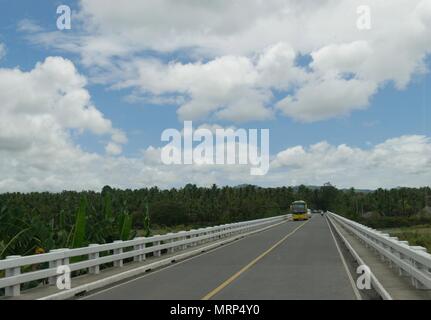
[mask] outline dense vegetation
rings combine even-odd
[[[127,240],[134,237],[139,229],[140,234],[149,235],[151,230],[182,225],[191,227],[204,226],[254,219],[287,213],[290,205],[294,200],[302,199],[308,202],[310,207],[333,211],[376,227],[400,227],[415,224],[427,225],[431,223],[431,219],[425,215],[418,215],[427,205],[427,198],[431,193],[430,188],[413,189],[403,188],[388,190],[381,189],[371,192],[360,192],[353,190],[340,190],[330,185],[318,188],[297,187],[261,188],[253,186],[200,188],[194,185],[187,185],[182,189],[161,190],[157,188],[148,188],[137,190],[121,190],[104,187],[102,192],[73,192],[65,191],[61,193],[9,193],[0,195],[0,258],[13,254],[26,255],[61,247],[78,247],[93,243],[104,243],[119,239]],[[365,213],[372,213],[370,218],[364,218]]]
[[[410,245],[421,246],[427,248],[429,253],[431,250],[431,225],[418,225],[414,226],[404,227],[399,228],[389,229],[384,230],[394,236],[398,237],[401,240],[407,240]]]

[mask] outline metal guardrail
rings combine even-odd
[[[410,246],[407,241],[401,241],[396,237],[392,237],[388,234],[371,228],[331,212],[327,212],[328,216],[333,219],[356,236],[367,246],[375,250],[380,256],[382,260],[389,262],[390,265],[397,268],[400,276],[407,276],[411,277],[412,283],[417,289],[431,289],[431,256],[424,247],[416,246]]]
[[[345,237],[333,220],[329,218],[328,220],[332,228],[333,228],[355,260],[359,265],[365,265],[365,263],[353,247]],[[393,300],[392,296],[387,291],[376,277],[372,271],[371,269],[370,271],[370,276],[371,284],[374,289],[380,297],[384,300]]]
[[[34,281],[47,279],[50,285],[55,285],[58,277],[57,271],[59,266],[67,265],[71,271],[87,270],[91,274],[99,274],[101,264],[113,263],[113,267],[122,267],[125,259],[142,262],[149,256],[159,257],[164,253],[172,253],[237,234],[244,233],[288,219],[290,215],[274,217],[199,229],[149,237],[141,237],[126,241],[116,241],[106,244],[91,244],[87,247],[72,249],[58,249],[52,250],[48,253],[28,256],[9,256],[0,261],[0,270],[5,270],[5,277],[0,278],[0,289],[5,288],[5,296],[19,296],[21,291],[21,285]],[[22,266],[35,266],[39,267],[43,264],[47,264],[45,268],[38,270],[22,273]],[[78,262],[70,263],[71,258],[79,258]]]

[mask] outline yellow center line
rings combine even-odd
[[[253,266],[264,257],[271,252],[281,244],[289,237],[292,235],[301,228],[307,223],[310,221],[308,219],[307,221],[303,223],[288,234],[272,246],[267,250],[253,260],[225,281],[216,288],[203,297],[201,300],[209,300],[222,290],[229,285],[234,281],[242,274]]]

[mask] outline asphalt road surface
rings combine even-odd
[[[287,222],[263,232],[253,235],[198,256],[142,276],[127,282],[90,294],[82,299],[171,299],[175,300],[204,299],[271,299],[357,299],[353,284],[325,218],[315,214],[309,222]]]

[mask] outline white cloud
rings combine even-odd
[[[311,53],[313,59],[311,66],[314,70],[324,75],[328,73],[356,73],[356,74],[360,73],[362,65],[373,56],[373,51],[368,42],[364,41],[357,41],[349,43],[329,45]]]
[[[126,79],[116,85],[116,88],[132,87],[141,89],[141,93],[154,95],[175,94],[183,97],[177,112],[181,120],[211,119],[216,120],[220,119],[238,122],[270,119],[273,115],[273,110],[269,105],[273,96],[271,87],[281,90],[287,90],[306,79],[307,75],[303,70],[295,65],[296,54],[291,47],[284,43],[279,43],[267,48],[255,59],[242,56],[234,56],[228,55],[213,59],[208,62],[183,63],[177,62],[168,64],[164,64],[157,60],[141,59],[135,62],[135,67],[130,71],[130,66],[123,66],[123,78],[126,74]],[[133,77],[127,70],[137,74]],[[160,102],[165,102],[164,98]]]
[[[120,145],[113,142],[110,142],[106,145],[105,150],[109,155],[117,155],[121,154],[122,150],[122,147]]]
[[[272,157],[271,167],[267,175],[262,177],[250,175],[250,167],[245,165],[165,165],[161,163],[160,148],[148,147],[137,157],[109,156],[117,153],[115,143],[107,144],[108,154],[102,155],[86,152],[71,142],[65,132],[59,127],[57,132],[44,126],[43,131],[51,135],[41,137],[38,130],[34,131],[35,140],[30,143],[35,146],[22,145],[11,139],[8,144],[0,144],[0,192],[11,191],[60,191],[65,189],[72,190],[99,190],[105,185],[121,188],[140,188],[148,186],[157,186],[162,188],[179,187],[184,185],[187,176],[187,183],[194,183],[201,186],[209,186],[215,183],[219,185],[237,185],[243,183],[248,183],[266,186],[278,186],[304,184],[309,185],[320,185],[325,182],[330,181],[340,187],[368,188],[428,185],[431,178],[431,138],[423,136],[401,136],[364,149],[343,144],[335,146],[323,141],[310,146],[297,146],[285,149]],[[223,127],[211,124],[205,124],[198,127],[210,129],[212,132]]]
[[[74,19],[80,19],[84,32],[67,35],[57,32],[36,32],[31,34],[32,41],[80,54],[84,65],[90,68],[93,80],[112,84],[116,88],[133,87],[136,91],[131,100],[168,102],[177,105],[179,118],[189,120],[202,118],[213,121],[220,119],[235,121],[263,120],[273,117],[273,90],[284,92],[284,101],[278,105],[288,116],[304,121],[316,121],[347,114],[355,110],[367,108],[370,100],[379,88],[393,82],[398,89],[404,89],[416,74],[428,71],[423,60],[431,51],[431,43],[423,40],[431,38],[431,3],[427,0],[353,0],[349,1],[337,0],[326,1],[280,0],[201,1],[152,0],[144,1],[134,0],[123,3],[98,0],[81,0],[81,9]],[[371,9],[372,29],[368,31],[357,30],[356,23],[358,17],[356,9],[361,5],[369,5]],[[142,58],[142,54],[148,50],[159,53],[181,54],[189,63]],[[317,92],[321,93],[325,88],[337,88],[341,90],[353,90],[354,96],[346,99],[346,93],[324,94],[322,105],[316,102]],[[295,62],[299,54],[312,56],[312,62],[307,66],[298,67]]]
[[[413,135],[390,139],[369,149],[362,149],[348,146],[343,144],[338,146],[331,145],[326,142],[321,142],[306,148],[300,146],[289,148],[279,153],[271,163],[274,176],[278,173],[285,181],[296,181],[300,183],[320,185],[326,181],[330,181],[341,187],[355,186],[361,188],[372,188],[406,186],[427,186],[431,178],[431,141],[429,137]]]
[[[33,70],[26,72],[16,69],[0,69],[0,99],[2,103],[1,112],[3,125],[13,124],[14,129],[24,136],[34,126],[44,125],[67,129],[88,130],[97,135],[110,134],[117,142],[124,143],[126,138],[122,132],[113,128],[110,120],[106,119],[98,109],[91,103],[90,94],[85,88],[86,79],[78,73],[71,61],[58,57],[49,57],[42,63],[38,63]],[[8,131],[3,129],[2,134],[8,134]],[[15,125],[21,121],[21,125]],[[30,134],[29,138],[34,138]]]
[[[295,119],[306,122],[311,122],[330,118],[347,114],[354,110],[367,108],[370,97],[374,94],[377,88],[377,84],[369,81],[354,79],[330,78],[311,81],[298,90],[294,97],[289,96],[278,102],[276,106],[287,115]]]
[[[284,42],[279,42],[264,49],[260,55],[256,67],[258,73],[259,71],[259,85],[264,88],[274,88],[278,90],[287,90],[291,89],[292,85],[300,85],[309,79],[310,75],[306,73],[304,69],[296,65],[295,61],[299,54],[288,44]]]
[[[31,32],[33,33],[38,32],[42,32],[43,30],[43,28],[36,23],[36,22],[29,19],[23,19],[18,22],[17,27],[18,31],[25,32]]]
[[[399,185],[417,186],[426,184],[431,177],[431,139],[423,136],[405,136],[388,140],[367,150],[350,147],[346,145],[332,146],[323,141],[310,147],[299,146],[286,149],[275,156],[268,174],[263,177],[251,176],[249,165],[190,165],[164,166],[160,160],[160,148],[148,147],[140,157],[130,158],[119,156],[122,144],[127,142],[127,138],[123,132],[117,129],[91,104],[88,92],[84,89],[86,80],[79,75],[71,62],[61,58],[49,58],[29,72],[24,72],[18,69],[0,69],[0,98],[3,103],[0,121],[0,191],[60,191],[64,189],[80,190],[87,189],[99,190],[106,184],[122,188],[137,188],[157,185],[161,187],[181,186],[186,176],[188,182],[206,186],[216,183],[234,185],[242,183],[251,183],[263,185],[308,184],[320,184],[329,180],[340,186],[373,187],[383,186],[392,187]],[[71,132],[87,130],[98,135],[107,135],[112,138],[106,147],[106,155],[86,152],[71,139]],[[207,128],[213,132],[222,127],[212,124],[203,124],[198,128]]]
[[[243,57],[225,56],[206,63],[201,62],[184,64],[179,62],[166,65],[154,60],[141,60],[137,62],[138,77],[135,81],[126,80],[118,86],[123,87],[131,86],[140,88],[144,91],[156,95],[171,93],[183,95],[186,101],[181,104],[177,112],[180,120],[189,120],[204,119],[211,116],[217,119],[227,119],[239,121],[244,121],[271,118],[272,112],[265,105],[271,97],[271,93],[258,87],[259,74],[256,67],[250,59]]]
[[[427,0],[336,0],[324,1],[286,0],[192,1],[158,0],[117,2],[100,0],[82,0],[79,13],[74,16],[82,22],[71,33],[47,32],[32,21],[24,20],[17,26],[33,42],[80,55],[82,64],[87,68],[89,80],[110,85],[114,89],[133,88],[130,100],[176,105],[179,118],[189,120],[200,119],[210,123],[203,126],[214,129],[213,122],[222,119],[236,122],[269,119],[275,116],[275,107],[286,115],[299,121],[312,122],[348,114],[368,107],[370,99],[383,86],[393,83],[399,89],[405,88],[416,74],[428,72],[424,61],[431,51],[431,26],[431,2]],[[253,183],[264,185],[319,184],[330,181],[340,186],[373,187],[417,186],[429,184],[431,171],[431,139],[423,136],[402,136],[365,149],[344,145],[334,146],[322,141],[314,145],[288,148],[274,156],[270,171],[266,177],[250,177],[248,166],[165,166],[160,163],[160,149],[149,147],[137,158],[127,158],[120,155],[127,136],[113,125],[93,104],[86,88],[87,79],[78,73],[73,63],[65,59],[50,57],[27,73],[18,69],[0,69],[0,191],[22,191],[76,189],[99,189],[105,184],[128,189],[156,185],[161,187],[182,186],[184,180],[201,185]],[[107,138],[104,155],[84,151],[71,137],[84,131]],[[373,28],[369,31],[359,31],[356,27],[356,7],[365,3],[371,6]],[[311,63],[299,65],[297,59],[302,56],[311,56]],[[164,58],[149,58],[148,51],[155,57],[162,53]],[[276,102],[275,89],[282,98]],[[0,44],[0,59],[5,47]]]
[[[113,128],[111,121],[105,118],[101,112],[91,103],[90,94],[85,88],[86,79],[78,73],[71,61],[57,57],[48,57],[45,61],[36,65],[33,70],[27,72],[15,69],[0,68],[0,100],[2,104],[0,111],[0,152],[4,162],[17,166],[18,172],[25,170],[21,165],[28,166],[30,170],[34,168],[44,168],[59,165],[63,162],[70,163],[66,158],[87,158],[92,156],[82,152],[73,142],[72,135],[87,131],[97,135],[110,136],[112,140],[111,145],[115,142],[117,154],[127,139],[124,133],[118,129]],[[108,151],[112,151],[112,147],[108,147]],[[31,159],[30,164],[27,159]],[[4,173],[3,177],[8,175]]]

